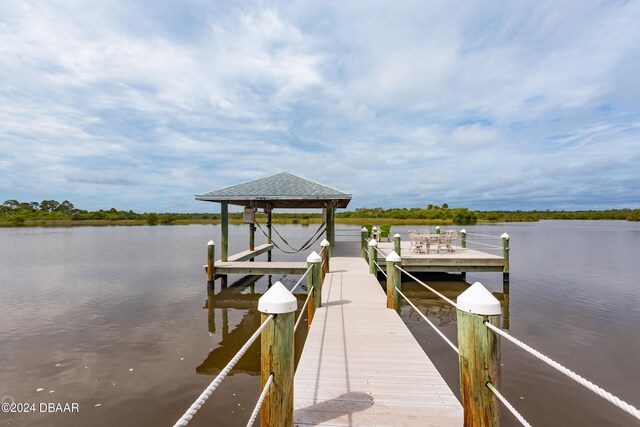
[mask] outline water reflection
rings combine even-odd
[[[412,280],[401,283],[403,292],[420,310],[425,316],[439,319],[437,326],[445,326],[456,320],[456,309],[450,305],[435,294],[418,283]],[[468,289],[473,284],[464,280],[458,275],[450,275],[418,274],[417,277],[448,298],[455,301],[461,293]],[[502,292],[491,292],[500,302],[502,310],[502,329],[509,329],[510,310],[509,303],[509,282],[503,282],[503,288]],[[417,320],[421,317],[413,309],[408,312],[408,317],[413,320]]]
[[[262,317],[257,309],[259,298],[264,294],[256,291],[257,283],[265,276],[257,275],[239,276],[222,277],[216,281],[207,283],[207,297],[203,308],[207,310],[208,333],[213,336],[219,332],[221,339],[218,345],[209,352],[203,362],[195,368],[197,373],[207,375],[217,375],[260,326]],[[230,374],[243,373],[258,377],[260,373],[260,341],[257,340],[235,366]],[[300,327],[296,333],[294,343],[296,354],[296,364],[301,353],[307,331],[304,327]],[[307,294],[296,294],[298,301],[298,307],[302,306]],[[233,327],[230,327],[229,316],[230,309],[235,312]],[[272,275],[267,275],[267,289],[271,287],[273,282]],[[306,312],[302,315],[306,318]],[[237,316],[239,310],[241,315]]]

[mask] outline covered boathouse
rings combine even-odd
[[[268,246],[272,246],[272,210],[277,209],[323,209],[323,220],[326,225],[326,239],[331,243],[329,251],[330,256],[335,243],[335,227],[334,216],[336,208],[346,208],[353,196],[322,184],[305,179],[287,172],[283,172],[278,174],[201,194],[196,196],[196,200],[221,203],[221,262],[229,261],[228,248],[228,211],[229,204],[245,207],[245,221],[250,227],[249,251],[255,256],[254,237],[255,228],[254,224],[255,212],[261,209],[267,216],[267,222]]]

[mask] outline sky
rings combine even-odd
[[[475,209],[591,209],[640,208],[640,1],[626,1],[318,1],[62,1],[32,2],[3,0],[0,16],[0,200],[40,201],[46,199],[71,200],[77,208],[169,212],[217,212],[219,205],[193,200],[197,194],[286,171],[353,194],[350,207],[423,207],[438,204]]]

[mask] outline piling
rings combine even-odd
[[[214,279],[215,249],[215,244],[213,240],[210,240],[207,245],[207,280],[211,283]]]
[[[460,232],[461,244],[461,248],[463,248],[463,249],[467,247],[466,242],[467,234],[466,229],[462,229]],[[464,280],[466,280],[466,272],[461,272],[461,278]]]
[[[268,207],[267,212],[267,230],[268,236],[267,234],[269,244],[272,244],[272,209]],[[272,252],[270,249],[267,254],[267,261],[270,262],[272,261]]]
[[[375,275],[377,275],[377,268],[375,263],[377,258],[376,250],[377,244],[376,240],[372,238],[369,242],[368,245],[368,252],[369,270],[370,274]]]
[[[457,298],[457,319],[461,397],[464,413],[464,426],[496,427],[500,425],[500,414],[498,400],[485,384],[490,383],[498,389],[500,378],[500,353],[498,336],[484,325],[485,321],[498,326],[500,319],[501,309],[499,301],[480,283],[476,282]]]
[[[321,307],[322,284],[321,277],[321,268],[322,258],[314,250],[307,258],[307,268],[311,267],[311,269],[307,275],[307,286],[308,292],[313,292],[313,296],[309,299],[308,308],[308,325],[310,328],[316,307]]]
[[[324,282],[325,274],[330,271],[330,264],[329,266],[330,261],[329,250],[330,242],[325,239],[321,242],[322,251],[321,249],[322,267],[321,282]]]
[[[221,261],[224,262],[228,261],[228,202],[221,202]]]
[[[401,253],[401,235],[397,233],[394,236],[394,250],[400,257]]]
[[[400,296],[396,289],[401,290],[401,273],[395,266],[401,266],[401,258],[394,250],[385,258],[387,279],[386,283],[387,297],[387,308],[394,309],[399,312],[400,310]]]
[[[501,236],[504,262],[503,277],[503,282],[509,282],[509,241],[510,239],[508,233],[503,233]]]
[[[297,299],[280,282],[276,282],[259,300],[258,309],[261,313],[262,323],[266,320],[269,315],[275,314],[275,318],[266,326],[261,335],[261,391],[272,373],[273,381],[266,395],[261,408],[261,427],[289,427],[293,425],[293,391],[294,369],[294,314],[297,308]]]
[[[438,236],[440,233],[440,228],[441,227],[437,226],[435,228],[435,232]]]
[[[368,234],[368,230],[366,227],[362,227],[361,232],[361,253],[362,257],[366,260],[368,259],[367,242]]]

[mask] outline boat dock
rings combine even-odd
[[[349,426],[353,425],[376,426],[451,426],[462,425],[462,406],[396,312],[386,308],[386,295],[377,279],[369,273],[366,261],[360,257],[332,257],[331,271],[326,274],[322,288],[322,306],[316,310],[295,375],[294,386],[294,423],[299,426],[314,425]]]

